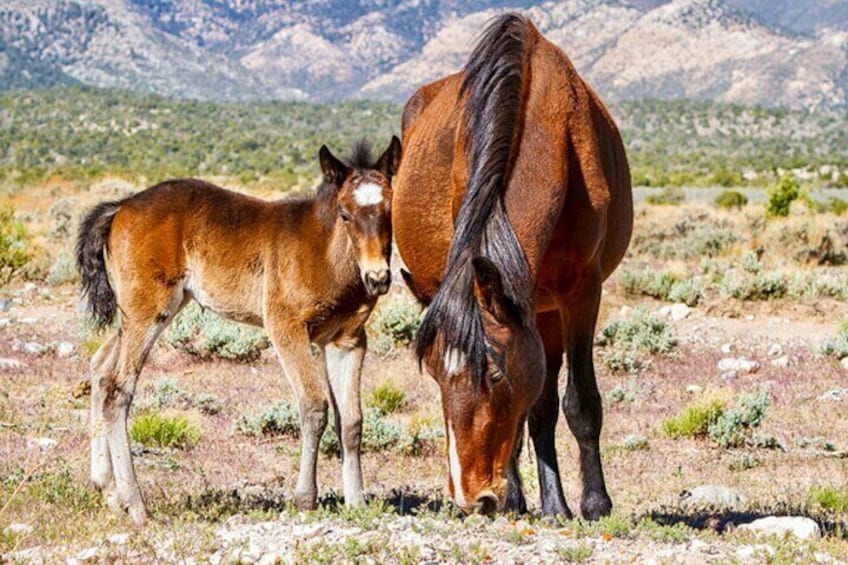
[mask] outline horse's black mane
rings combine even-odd
[[[473,258],[479,256],[489,258],[501,272],[505,292],[526,313],[531,309],[532,291],[530,287],[528,265],[505,211],[503,200],[514,158],[513,148],[521,120],[521,95],[529,21],[521,15],[510,13],[496,18],[483,33],[464,69],[464,77],[459,96],[464,102],[464,124],[469,172],[468,185],[457,219],[444,279],[425,316],[418,333],[417,352],[421,360],[440,333],[444,350],[452,348],[463,352],[476,383],[482,383],[487,373],[486,341],[480,309],[473,294]]]

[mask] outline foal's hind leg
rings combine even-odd
[[[528,421],[530,434],[533,441],[537,462],[537,468],[541,499],[541,510],[546,515],[560,515],[570,519],[572,515],[564,499],[555,444],[556,429],[559,407],[558,378],[563,359],[562,330],[562,321],[558,311],[540,313],[537,317],[537,325],[544,344],[546,360],[546,379],[541,393],[531,409]]]
[[[101,380],[99,392],[103,407],[102,411],[115,485],[115,496],[114,503],[119,509],[126,510],[137,525],[146,520],[146,512],[134,469],[127,430],[127,419],[135,391],[138,377],[148,354],[159,335],[171,321],[183,304],[183,294],[181,285],[176,288],[153,284],[145,288],[145,295],[125,303],[133,305],[133,309],[125,308],[126,315],[122,319],[120,346],[117,362],[117,371],[109,377]]]
[[[337,426],[340,426],[340,441],[342,449],[342,468],[345,503],[349,506],[364,504],[362,475],[360,458],[362,429],[362,416],[360,392],[360,378],[362,365],[366,350],[366,337],[362,330],[353,344],[328,344],[324,349],[328,377],[336,411]]]
[[[102,344],[93,357],[90,364],[91,380],[90,435],[91,464],[90,469],[90,479],[93,485],[106,495],[108,500],[110,495],[109,491],[113,489],[113,477],[111,461],[103,415],[103,404],[102,385],[103,381],[114,378],[120,349],[120,331],[115,331],[106,342]]]
[[[600,275],[584,283],[578,296],[569,301],[564,330],[566,351],[568,359],[568,382],[563,404],[563,409],[569,426],[579,445],[580,463],[583,485],[581,510],[584,517],[593,520],[610,513],[612,504],[606,490],[599,447],[599,440],[602,424],[602,405],[594,370],[592,351],[596,320],[598,313],[601,290]]]

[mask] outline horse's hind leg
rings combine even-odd
[[[90,475],[91,483],[108,497],[108,492],[112,487],[113,477],[111,461],[103,415],[102,383],[104,379],[113,379],[117,368],[118,356],[120,349],[120,331],[115,331],[106,342],[102,344],[93,357],[90,365],[91,377],[90,444],[91,458]]]
[[[569,518],[573,517],[564,498],[557,458],[555,439],[559,408],[558,378],[563,359],[562,322],[558,311],[540,313],[537,317],[537,326],[543,341],[546,359],[546,378],[541,394],[531,409],[528,421],[529,430],[533,443],[537,461],[537,469],[540,488],[542,513],[549,515],[559,515]]]
[[[580,289],[569,299],[564,327],[565,347],[568,359],[568,380],[563,406],[567,422],[578,443],[583,486],[581,509],[584,518],[593,520],[610,513],[612,504],[606,490],[599,448],[599,440],[602,424],[602,405],[594,370],[592,351],[595,327],[600,302],[601,286],[600,276],[596,276],[584,281]]]
[[[127,419],[135,391],[138,377],[146,358],[159,335],[171,321],[183,304],[183,292],[181,283],[175,286],[157,284],[147,285],[143,295],[129,298],[125,303],[135,308],[124,308],[126,314],[122,319],[120,346],[117,362],[117,371],[109,378],[101,380],[99,393],[103,404],[102,412],[115,483],[114,504],[119,508],[127,511],[135,523],[142,524],[146,518],[146,512],[134,470],[127,431]]]
[[[360,455],[362,428],[362,417],[360,387],[360,374],[366,350],[366,338],[363,330],[353,344],[329,344],[324,349],[328,378],[337,412],[337,425],[340,425],[340,441],[342,449],[343,485],[346,505],[360,505],[364,503]]]

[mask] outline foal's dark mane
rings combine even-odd
[[[521,119],[522,85],[530,26],[529,21],[521,15],[510,13],[496,18],[483,33],[464,69],[465,76],[459,94],[459,101],[464,100],[464,119],[469,177],[467,189],[457,217],[444,279],[421,324],[417,339],[417,353],[420,361],[441,332],[444,349],[454,348],[464,353],[475,383],[483,383],[487,372],[485,336],[481,312],[473,293],[473,257],[482,256],[492,261],[501,273],[505,292],[526,316],[532,314],[532,291],[527,262],[505,211],[503,197],[509,178]]]

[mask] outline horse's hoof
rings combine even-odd
[[[541,510],[542,514],[546,516],[557,517],[566,520],[573,520],[573,515],[568,506],[563,503],[555,502],[557,503],[545,504],[543,503]]]
[[[317,509],[317,493],[299,493],[295,492],[293,499],[294,505],[298,510],[308,511]]]
[[[345,495],[345,506],[352,507],[360,507],[365,506],[365,499],[361,492],[354,495],[349,496]]]
[[[608,516],[611,512],[612,508],[612,502],[606,493],[589,493],[582,498],[581,505],[581,510],[584,518],[591,521],[595,521],[604,516]]]
[[[130,517],[136,526],[143,526],[147,519],[147,513],[145,508],[143,504],[136,504],[129,507],[127,511]]]

